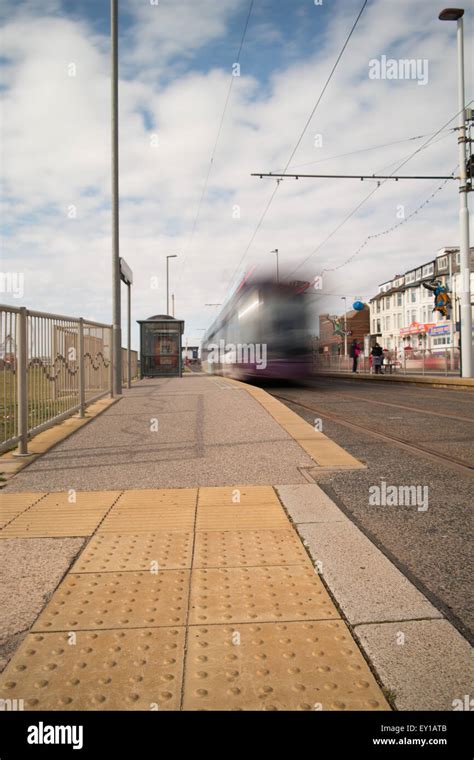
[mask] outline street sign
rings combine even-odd
[[[133,275],[132,271],[124,259],[120,256],[120,272],[122,281],[126,284],[130,286],[133,282]]]

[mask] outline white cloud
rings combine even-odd
[[[245,5],[200,1],[176,4],[162,2],[158,8],[137,2],[130,7],[136,21],[123,43],[124,66],[120,89],[121,253],[134,270],[134,320],[165,311],[164,275],[166,254],[181,254],[171,265],[171,289],[176,292],[177,313],[186,320],[191,344],[197,341],[213,315],[204,303],[222,301],[230,278],[242,256],[273,187],[274,180],[251,178],[251,171],[283,169],[355,16],[355,4],[334,15],[321,46],[285,68],[278,66],[264,87],[248,64],[251,50],[244,48],[241,78],[236,78],[195,236],[189,246],[189,239],[230,81],[228,69],[192,70],[188,61],[210,42],[228,40],[229,26]],[[108,41],[91,30],[87,23],[58,17],[37,17],[32,13],[6,24],[3,34],[4,55],[9,59],[3,135],[7,225],[13,232],[4,241],[5,270],[25,270],[25,304],[40,309],[86,315],[102,321],[110,320],[110,166]],[[457,111],[454,25],[440,24],[432,8],[418,1],[416,25],[406,11],[414,5],[380,0],[369,5],[292,163],[297,166],[341,153],[433,131]],[[243,265],[275,265],[269,251],[278,246],[283,276],[315,249],[373,187],[369,182],[309,180],[283,182]],[[427,260],[443,245],[458,242],[457,189],[453,181],[413,221],[367,245],[355,261],[327,278],[329,292],[368,296],[379,282],[421,260]],[[397,207],[404,204],[407,216],[433,190],[434,182],[388,183],[310,260],[309,273],[343,262],[366,238],[395,224]],[[305,167],[302,171],[336,173],[374,172],[414,150],[419,143],[407,143]],[[368,78],[368,60],[381,55],[428,58],[430,77],[425,88],[412,81],[373,81]],[[456,137],[452,134],[411,161],[403,171],[433,174],[450,173],[457,161]],[[150,276],[161,276],[160,290],[150,289]],[[67,218],[70,204],[77,206],[77,219]],[[241,219],[231,218],[234,204],[241,207]],[[76,77],[67,76],[69,63],[76,63]],[[314,147],[314,134],[322,134],[323,146]],[[159,148],[151,147],[150,136],[158,134]],[[267,40],[278,30],[264,29]],[[159,11],[160,24],[150,20]],[[240,38],[233,24],[232,39]]]

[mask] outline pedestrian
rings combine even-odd
[[[358,359],[361,351],[361,348],[356,339],[354,339],[351,345],[350,350],[350,355],[353,361],[352,368],[352,372],[355,373],[357,372]]]
[[[380,374],[383,360],[383,350],[381,346],[376,342],[373,347],[371,351],[372,360],[375,370],[375,374]]]

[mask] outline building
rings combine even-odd
[[[364,338],[370,331],[370,311],[368,306],[364,303],[364,308],[358,311],[353,309],[340,316],[320,315],[319,320],[319,353],[328,353],[333,355],[344,354],[344,336],[336,333],[338,323],[344,329],[344,321],[346,321],[348,334],[347,338],[348,350],[351,342],[355,339],[363,346],[364,344]]]
[[[370,300],[370,332],[373,343],[376,339],[385,348],[402,356],[405,349],[427,349],[434,352],[448,348],[459,346],[459,298],[461,273],[459,248],[445,247],[440,250],[435,258],[380,285],[378,294]],[[438,312],[433,311],[434,295],[422,285],[434,279],[438,279],[449,289],[453,306],[452,319],[447,320]],[[471,272],[471,293],[474,293],[474,278]],[[471,269],[474,262],[474,248],[471,248]]]
[[[182,348],[182,360],[185,362],[195,362],[199,360],[199,346],[190,346],[186,345],[186,346]]]

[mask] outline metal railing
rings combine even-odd
[[[122,347],[121,351],[122,369],[122,384],[127,387],[128,384],[128,370],[127,349]],[[130,350],[131,358],[130,364],[131,366],[130,381],[136,380],[138,377],[138,352],[134,350]]]
[[[112,352],[112,326],[83,319],[0,305],[0,452],[11,448],[18,442],[18,455],[26,455],[28,438],[57,423],[76,412],[83,416],[87,405],[111,392]]]
[[[460,372],[460,348],[447,348],[442,350],[415,349],[409,352],[405,351],[403,355],[390,353],[385,356],[381,371],[385,374],[404,374],[458,376]],[[341,355],[333,355],[321,353],[313,353],[313,371],[318,372],[322,371],[339,372],[352,372],[352,357]],[[358,359],[357,372],[363,374],[375,374],[375,369],[371,357],[367,357],[361,354]]]

